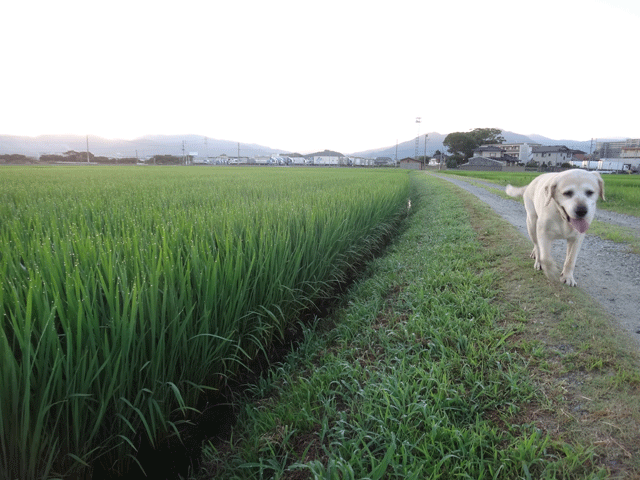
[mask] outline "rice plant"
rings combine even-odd
[[[62,477],[88,477],[96,464],[117,474],[129,470],[143,439],[153,446],[179,431],[180,423],[186,422],[203,392],[215,390],[296,319],[296,314],[331,292],[331,288],[392,230],[405,213],[409,189],[409,174],[399,171],[205,168],[67,167],[41,168],[2,168],[0,193],[0,477],[27,479]]]

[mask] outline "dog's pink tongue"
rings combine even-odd
[[[589,224],[585,219],[578,219],[570,218],[570,223],[577,231],[581,233],[585,233],[588,229],[590,225]]]

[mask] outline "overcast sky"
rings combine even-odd
[[[5,1],[0,8],[0,134],[29,135],[75,133],[129,139],[148,134],[196,134],[212,138],[252,143],[303,153],[325,149],[346,153],[393,145],[428,132],[448,133],[489,126],[524,134],[539,134],[555,139],[583,140],[615,136],[640,138],[639,48],[640,4],[637,0],[473,0],[406,1],[294,0],[134,1]]]

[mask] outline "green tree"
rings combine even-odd
[[[473,155],[473,151],[481,145],[486,144],[491,144],[502,143],[506,140],[502,137],[500,129],[490,128],[478,128],[468,132],[455,132],[448,134],[443,143],[449,150],[452,155],[460,155],[467,159]]]

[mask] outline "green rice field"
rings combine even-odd
[[[0,478],[23,480],[60,477],[88,478],[95,464],[116,475],[136,464],[136,452],[143,439],[153,446],[178,432],[205,393],[217,391],[296,319],[298,314],[326,296],[383,241],[406,215],[411,188],[409,172],[399,170],[135,167],[5,167],[0,179]]]

